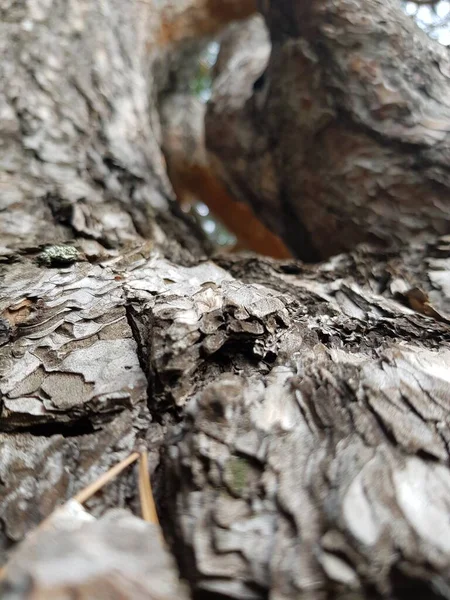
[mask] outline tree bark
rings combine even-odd
[[[210,255],[211,247],[175,202],[162,151],[165,97],[174,92],[172,70],[190,68],[199,35],[213,32],[235,12],[224,10],[206,27],[203,3],[198,3],[198,28],[178,28],[164,43],[158,38],[175,4],[163,1],[157,10],[146,2],[129,3],[126,11],[119,0],[35,0],[2,9],[0,79],[9,83],[0,93],[1,210],[0,217],[0,557],[4,563],[26,535],[58,506],[136,448],[147,447],[162,527],[182,573],[194,592],[221,594],[228,598],[383,599],[405,600],[413,589],[423,598],[450,598],[449,468],[450,240],[448,235],[389,251],[362,246],[317,265],[245,255]],[[208,128],[216,113],[218,132],[223,131],[219,95],[233,120],[218,153],[234,135],[253,144],[233,146],[248,169],[247,188],[255,211],[276,223],[278,193],[272,175],[285,185],[286,206],[298,198],[289,165],[272,161],[285,145],[287,126],[308,142],[286,97],[286,80],[273,78],[268,99],[277,97],[285,122],[275,149],[255,142],[249,106],[256,107],[263,80],[253,86],[270,52],[260,21],[249,25],[233,26],[223,44]],[[419,212],[413,227],[400,218],[398,236],[422,223],[437,233],[446,229],[446,208],[441,206],[447,165],[434,159],[445,144],[413,140],[383,146],[382,119],[377,134],[347,130],[390,166],[408,191],[419,177],[418,193],[434,216]],[[115,550],[126,547],[108,517],[70,537],[45,538],[45,552],[81,552],[84,539],[97,539],[104,552],[112,551],[111,568],[122,569]],[[277,2],[266,16],[275,34],[271,65],[280,64],[280,79],[289,73],[279,60],[284,46],[294,48],[289,67],[299,97],[297,65],[309,65],[311,40],[296,44],[277,10],[294,8],[294,3]],[[136,475],[132,469],[88,501],[87,509],[98,518],[111,507],[139,511]],[[30,598],[42,572],[25,551],[5,571],[2,591],[11,598]],[[75,585],[70,566],[57,578],[48,577],[44,597],[109,597],[111,587],[93,590],[85,577]],[[343,177],[349,199],[361,195],[361,208],[341,208],[353,228],[368,206],[359,178],[376,187],[381,176],[352,156],[356,184]],[[242,194],[235,156],[228,156],[220,171],[235,190]],[[306,224],[298,220],[298,246],[282,226],[274,226],[294,250],[306,249]],[[329,189],[316,208],[328,212],[335,171],[329,154],[325,153]],[[312,228],[313,256],[335,250]],[[155,555],[148,548],[141,563],[151,590]],[[260,51],[242,63],[235,51],[256,39]],[[308,32],[309,12],[290,14],[290,26]],[[375,20],[363,20],[351,25],[359,42]],[[136,565],[124,559],[122,575],[140,583]],[[356,71],[347,103],[362,102],[366,98],[356,84]],[[427,169],[411,161],[413,147],[429,160]],[[442,174],[435,196],[425,194],[426,184]],[[312,112],[323,112],[320,78]],[[92,554],[92,570],[101,574],[104,563]],[[314,68],[325,70],[332,46]],[[376,4],[380,20],[394,8]],[[344,135],[344,126],[334,114],[332,128]],[[441,74],[436,76],[432,93],[442,93]],[[347,82],[344,66],[333,81]],[[232,76],[240,85],[240,96],[233,95]],[[386,213],[386,231],[393,229],[390,213]],[[399,115],[397,136],[406,135]],[[389,189],[396,210],[400,196]],[[397,43],[403,49],[403,29],[399,29]]]
[[[448,104],[450,68],[448,51],[426,36],[401,9],[398,0],[375,0],[308,2],[282,1],[262,3],[270,36],[259,18],[234,29],[225,42],[206,122],[206,143],[214,159],[215,169],[235,196],[250,203],[266,224],[285,241],[296,256],[313,261],[354,247],[356,243],[367,241],[397,246],[407,240],[450,232],[449,185],[449,149],[450,109]]]
[[[165,424],[154,420],[148,409],[147,383],[129,319],[129,305],[121,272],[125,264],[145,261],[158,253],[183,265],[195,264],[211,248],[199,229],[179,211],[166,171],[162,152],[158,99],[168,85],[174,55],[169,42],[162,48],[157,37],[173,12],[173,2],[162,3],[158,12],[147,2],[133,2],[124,15],[123,4],[114,0],[54,1],[35,0],[2,8],[0,81],[8,83],[0,89],[1,131],[0,259],[1,267],[0,336],[0,372],[2,475],[0,499],[2,524],[0,542],[2,556],[62,500],[70,496],[126,455],[142,440],[152,447],[162,440]],[[109,506],[132,506],[136,498],[134,479],[127,477],[90,503],[95,515]],[[197,8],[202,17],[196,20],[196,2],[183,3],[192,21],[201,23],[201,34],[206,22],[205,5]],[[157,452],[153,450],[152,471],[157,461]],[[192,38],[198,33],[192,28],[186,30]]]
[[[202,384],[211,383],[193,396],[179,441],[167,451],[166,464],[171,529],[182,566],[198,588],[236,598],[286,598],[405,599],[415,591],[420,598],[449,598],[449,531],[444,524],[449,504],[448,429],[450,339],[448,325],[449,239],[438,245],[386,256],[362,249],[311,269],[296,263],[267,264],[254,259],[228,258],[216,261],[241,282],[222,283],[222,304],[208,330],[201,320],[199,328],[222,343],[202,372]],[[435,309],[434,319],[412,312],[410,305],[427,313],[426,305]],[[416,288],[422,288],[422,305],[413,301]]]

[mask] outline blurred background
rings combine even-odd
[[[437,39],[443,46],[450,46],[450,1],[441,0],[435,3],[415,2],[402,2],[403,11],[416,21],[419,26],[432,38]],[[196,219],[211,242],[220,249],[235,249],[238,240],[234,232],[224,224],[219,214],[213,210],[200,200],[195,200],[188,202],[182,202],[182,207],[184,211],[190,214]],[[191,92],[205,104],[209,99],[211,94],[212,76],[212,71],[220,49],[219,41],[212,41],[204,51],[199,59],[197,73],[191,84]],[[242,249],[242,239],[240,249]]]

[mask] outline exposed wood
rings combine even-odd
[[[164,100],[162,112],[163,149],[166,157],[168,174],[179,202],[187,204],[197,201],[203,201],[212,212],[236,237],[241,248],[257,252],[262,255],[277,258],[289,258],[291,254],[279,237],[270,232],[255,215],[250,206],[235,200],[228,192],[212,170],[206,153],[204,137],[204,125],[205,105],[191,94],[171,94]]]

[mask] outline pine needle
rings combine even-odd
[[[147,451],[142,451],[140,455],[139,468],[139,488],[142,517],[145,521],[159,526],[159,522],[153,496],[148,470],[148,455]]]
[[[129,456],[115,465],[95,481],[82,490],[71,499],[81,505],[86,502],[102,488],[111,481],[125,469],[139,459],[139,488],[142,516],[145,521],[159,526],[159,522],[154,501],[148,470],[148,454],[146,450],[141,452],[134,452]],[[58,509],[56,509],[33,531],[28,534],[28,536],[33,535],[47,526]],[[0,581],[5,577],[7,569],[7,565],[3,565],[0,569]]]
[[[128,457],[117,464],[91,484],[86,487],[72,498],[81,504],[82,504],[89,500],[94,495],[103,487],[112,480],[127,467],[140,458],[140,452],[134,452]]]

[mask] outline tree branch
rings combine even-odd
[[[337,253],[362,241],[399,245],[409,239],[450,231],[450,207],[448,201],[450,182],[450,108],[448,101],[450,86],[450,63],[447,51],[429,38],[400,9],[397,0],[389,0],[381,4],[375,0],[308,2],[281,0],[269,4],[265,15],[273,47],[269,62],[263,59],[269,45],[262,32],[257,33],[257,20],[239,27],[245,43],[239,43],[236,34],[227,49],[214,88],[206,119],[206,146],[214,156],[216,169],[235,196],[250,203],[266,224],[282,238],[296,255],[308,259]]]

